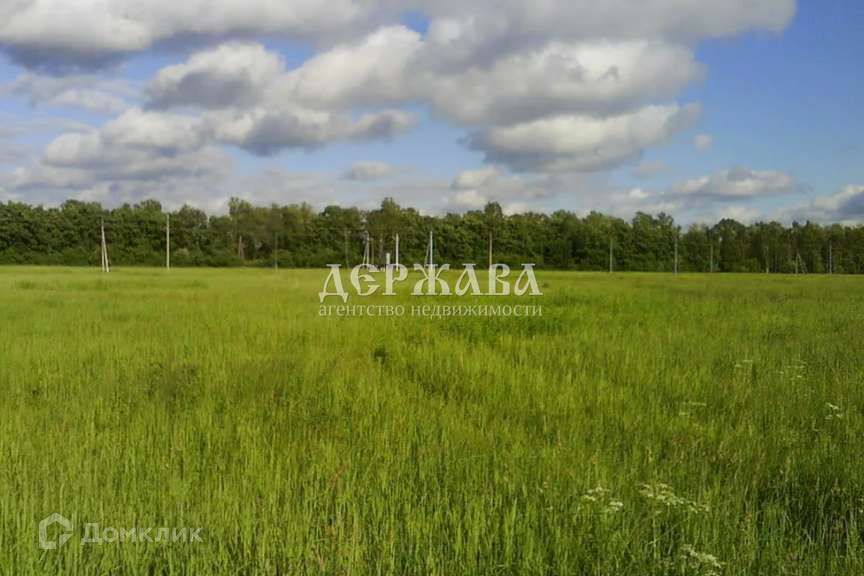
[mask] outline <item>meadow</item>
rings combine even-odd
[[[476,574],[641,575],[851,575],[864,573],[864,386],[864,278],[837,276],[608,274],[540,272],[542,317],[435,318],[319,318],[318,295],[327,271],[117,269],[107,276],[94,269],[0,267],[0,574],[226,574],[441,575]],[[201,527],[201,542],[84,542],[87,522],[114,527]],[[73,538],[54,551],[39,548],[38,523],[55,511],[74,522]],[[405,294],[396,299],[409,307],[418,299]]]

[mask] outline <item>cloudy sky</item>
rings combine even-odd
[[[864,88],[860,71],[864,48],[864,2],[851,0],[326,0],[1,0],[0,5],[0,199],[54,205],[72,197],[114,205],[153,197],[173,208],[186,203],[221,212],[232,195],[256,202],[377,205],[386,195],[430,213],[475,209],[494,199],[508,211],[600,210],[628,217],[638,210],[670,213],[683,223],[731,216],[747,222],[760,218],[864,222]]]

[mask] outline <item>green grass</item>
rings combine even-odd
[[[108,276],[84,269],[0,268],[0,574],[368,574],[839,575],[864,573],[861,522],[864,515],[864,279],[849,277],[610,275],[538,272],[544,315],[530,318],[320,318],[317,299],[326,271],[117,270]],[[115,527],[202,527],[202,543],[81,543],[86,522]],[[54,511],[75,520],[75,537],[57,551],[39,549],[37,524]],[[428,300],[399,296],[405,306]]]

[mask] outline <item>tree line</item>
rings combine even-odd
[[[637,213],[630,221],[595,212],[583,217],[567,211],[505,215],[496,202],[466,213],[429,217],[386,198],[376,210],[329,206],[318,212],[307,204],[255,206],[241,199],[231,199],[227,215],[210,215],[189,205],[168,213],[154,199],[106,210],[98,203],[70,200],[57,207],[32,206],[17,202],[0,203],[0,264],[39,264],[97,266],[100,260],[100,226],[104,223],[111,260],[115,266],[160,266],[165,263],[166,217],[170,217],[172,266],[259,266],[320,267],[337,263],[352,266],[361,263],[367,234],[373,263],[384,263],[387,252],[395,253],[395,235],[399,235],[401,264],[423,263],[430,229],[435,233],[436,262],[487,264],[491,244],[494,262],[510,264],[535,263],[538,268],[572,270],[607,270],[611,267],[618,271],[673,271],[676,259],[681,272],[864,273],[864,226],[855,226],[760,222],[748,226],[728,218],[713,225],[695,224],[682,229],[669,215]]]

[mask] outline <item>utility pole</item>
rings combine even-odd
[[[709,268],[709,272],[712,273],[714,272],[714,254],[713,243],[711,243],[710,246]]]
[[[492,267],[493,241],[493,235],[491,229],[489,233],[488,256],[488,266],[490,270]]]
[[[379,235],[379,257],[378,259],[379,263],[385,260],[385,246],[384,237],[383,235]]]
[[[398,268],[399,264],[399,245],[400,243],[399,236],[398,232],[395,236],[395,264]]]
[[[609,272],[610,274],[614,272],[614,262],[613,245],[613,241],[611,237],[610,236],[609,245]]]
[[[676,231],[676,235],[674,243],[674,274],[677,275],[678,273],[678,236]]]
[[[361,266],[368,269],[371,265],[370,240],[368,231],[364,231],[364,253],[362,262]]]
[[[170,271],[170,236],[170,214],[166,214],[166,270]]]
[[[348,235],[348,230],[344,228],[343,232],[344,236],[344,249],[345,265],[347,269],[349,266],[349,258]]]
[[[110,265],[108,255],[106,237],[105,235],[104,218],[100,220],[101,236],[101,251],[102,267],[102,271],[106,273],[110,272]]]
[[[429,239],[427,249],[426,259],[425,263],[426,267],[431,270],[434,265],[434,239],[433,232],[431,229],[429,232]]]

